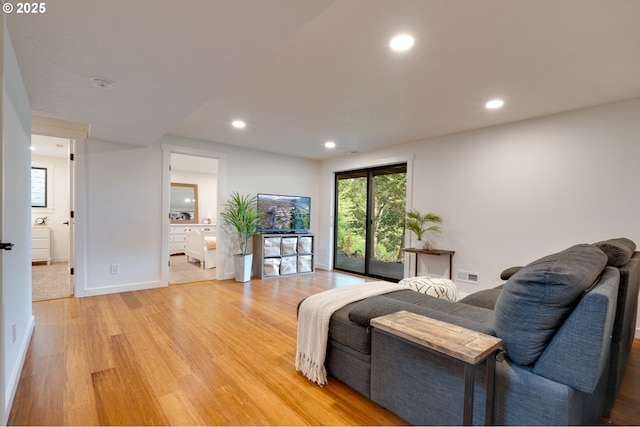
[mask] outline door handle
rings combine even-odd
[[[68,220],[64,222],[63,221],[63,225],[69,225],[70,223]]]
[[[12,247],[15,245],[12,243],[4,243],[0,242],[0,249],[5,250],[12,250]]]

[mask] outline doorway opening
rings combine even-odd
[[[216,279],[217,224],[216,224],[218,200],[218,159],[187,154],[171,153],[170,157],[169,250],[169,285],[190,282]]]
[[[33,134],[32,139],[31,165],[32,169],[31,193],[32,205],[31,213],[32,235],[32,301],[38,301],[69,297],[74,294],[71,272],[73,260],[72,222],[70,216],[72,201],[72,165],[70,159],[73,152],[73,141],[68,139]]]
[[[335,212],[336,224],[334,238],[334,265],[336,269],[387,280],[398,281],[404,277],[404,257],[401,250],[404,239],[404,220],[406,208],[407,163],[335,173]]]

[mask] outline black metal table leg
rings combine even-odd
[[[463,425],[472,425],[473,403],[474,392],[475,370],[475,365],[465,364],[464,367],[464,386],[463,419]]]

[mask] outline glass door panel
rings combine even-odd
[[[400,251],[403,242],[404,220],[406,205],[406,164],[336,173],[336,205],[335,252],[334,267],[338,269],[370,276],[394,280],[400,280],[403,276],[403,257]]]
[[[373,209],[371,227],[371,247],[369,265],[369,274],[375,276],[389,278],[398,280],[402,279],[404,274],[403,255],[400,250],[402,246],[404,231],[404,221],[406,205],[406,164],[401,168],[386,168],[373,171],[372,200]]]
[[[336,208],[336,224],[335,267],[341,269],[365,275],[366,233],[367,189],[367,172],[361,173],[341,174],[336,180],[337,199]]]

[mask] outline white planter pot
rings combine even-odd
[[[234,270],[235,280],[238,282],[247,282],[251,280],[252,264],[253,254],[241,255],[243,254],[234,255]]]
[[[424,240],[416,240],[414,243],[414,247],[415,249],[424,250],[426,246],[426,241]]]

